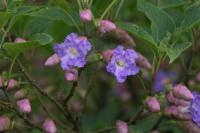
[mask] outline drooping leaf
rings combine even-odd
[[[138,9],[143,12],[144,12],[146,16],[150,19],[151,23],[151,28],[153,37],[156,42],[160,41],[161,40],[165,37],[168,32],[173,33],[175,29],[176,28],[175,23],[171,17],[164,11],[160,9],[154,5],[150,3],[145,1],[146,0],[138,0]]]
[[[166,49],[167,54],[170,60],[170,64],[171,63],[175,60],[177,59],[177,56],[178,58],[181,54],[183,52],[191,46],[193,44],[190,42],[184,42],[182,43],[176,43],[172,48]]]
[[[23,43],[19,43],[9,42],[4,43],[3,47],[6,51],[8,55],[13,56],[17,55],[18,54],[26,51],[32,49],[42,46],[44,46],[52,42],[53,40],[53,39],[50,35],[43,33],[40,33],[33,35],[34,36],[30,39],[31,40]]]
[[[183,21],[181,25],[183,30],[187,30],[190,29],[195,26],[195,25],[200,23],[200,2],[196,2],[196,3],[189,7],[185,10],[185,16]]]

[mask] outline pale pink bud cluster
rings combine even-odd
[[[65,79],[68,81],[76,81],[78,78],[78,71],[76,70],[69,70],[71,71],[66,71],[65,75]]]
[[[113,53],[114,50],[113,49],[109,49],[107,50],[102,53],[103,59],[107,62],[109,62],[111,60]]]
[[[145,58],[142,54],[138,53],[138,58],[136,60],[137,64],[142,68],[147,69],[152,69],[152,66],[146,57]]]
[[[46,119],[43,124],[43,128],[46,133],[56,133],[57,131],[56,125],[55,125],[54,121],[50,119]]]
[[[80,12],[80,18],[82,22],[87,23],[91,21],[92,21],[92,17],[93,17],[92,13],[90,9],[85,9],[81,11]]]
[[[189,107],[190,103],[193,98],[193,96],[190,90],[185,86],[181,84],[176,84],[178,85],[174,86],[172,90],[168,93],[166,97],[167,99],[172,105],[167,108],[166,107],[165,114],[172,117],[173,117],[177,119],[184,120],[191,120],[191,114],[189,112]]]
[[[19,109],[22,113],[30,113],[32,110],[31,105],[29,99],[25,98],[17,101],[17,105]]]
[[[119,29],[117,28],[115,32],[117,38],[121,43],[126,44],[132,46],[136,46],[136,44],[132,37],[124,30],[123,29]]]
[[[150,133],[161,133],[159,131],[155,130]]]
[[[56,65],[60,63],[60,59],[57,54],[54,54],[48,58],[45,63],[45,66],[52,66]]]
[[[15,43],[22,43],[27,41],[23,38],[18,37],[15,39]]]
[[[108,20],[100,20],[99,24],[99,28],[101,33],[112,32],[116,30],[116,25],[112,22]]]
[[[152,97],[148,97],[145,101],[145,103],[149,111],[154,112],[159,112],[160,110],[160,102],[156,99],[158,98]]]
[[[118,120],[116,123],[116,125],[117,133],[128,133],[128,126],[126,122]]]
[[[188,111],[188,108],[183,106],[172,106],[174,105],[170,106],[167,108],[166,107],[165,114],[172,117],[173,117],[177,119],[184,120],[191,120],[191,115]]]
[[[10,119],[6,116],[0,116],[0,132],[2,132],[9,129],[10,123]]]

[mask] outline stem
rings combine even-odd
[[[103,19],[112,6],[114,5],[117,0],[113,0],[108,6],[103,13],[100,18],[101,19]]]
[[[162,121],[164,118],[164,116],[161,116],[152,128],[151,131],[152,131],[156,130],[159,126],[159,125]]]
[[[122,6],[124,2],[124,0],[121,0],[118,7],[115,15],[115,19],[116,19],[119,13]]]
[[[71,99],[74,94],[76,88],[78,84],[78,82],[76,81],[74,81],[72,87],[69,92],[69,93],[65,99],[64,102],[66,105],[70,99]]]
[[[36,90],[42,95],[46,97],[51,101],[62,111],[64,115],[68,120],[69,117],[69,122],[70,120],[73,124],[74,122],[74,121],[73,117],[68,109],[64,109],[60,103],[55,99],[47,93],[44,91],[43,91],[42,87],[39,86],[29,75],[25,70],[24,66],[23,66],[19,60],[17,60],[17,62],[19,66],[21,71],[24,75],[25,77]]]

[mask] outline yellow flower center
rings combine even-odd
[[[120,67],[124,67],[125,65],[125,63],[124,62],[119,60],[119,61],[116,62],[116,64]]]
[[[77,56],[78,54],[78,52],[76,48],[72,48],[71,47],[70,52],[73,56]]]

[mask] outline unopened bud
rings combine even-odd
[[[48,58],[45,63],[45,66],[53,66],[58,64],[59,62],[60,64],[60,59],[57,54],[54,54]]]
[[[108,20],[100,20],[99,25],[100,31],[101,33],[112,32],[116,30],[116,25],[112,22]]]
[[[46,119],[44,123],[43,122],[43,127],[46,133],[56,133],[57,131],[56,125],[55,125],[54,121],[50,119]]]
[[[113,49],[109,49],[107,50],[102,53],[103,57],[104,60],[108,62],[109,61],[111,60],[113,53],[114,50]]]
[[[154,97],[148,97],[145,102],[147,106],[148,109],[152,112],[159,112],[160,110],[160,104],[158,100]]]
[[[200,71],[196,76],[196,80],[200,82]]]
[[[4,132],[2,131],[9,129],[10,123],[10,119],[6,116],[0,116],[0,132]]]
[[[126,122],[118,120],[116,123],[116,128],[118,133],[128,133],[128,126]]]
[[[76,81],[78,78],[78,71],[76,70],[68,70],[70,71],[66,71],[65,75],[65,79],[68,81]]]
[[[191,120],[191,114],[190,113],[186,111],[187,112],[183,111],[185,107],[181,106],[171,106],[167,108],[166,107],[165,113],[167,116],[174,117],[177,119],[182,120]]]
[[[189,101],[193,99],[193,96],[190,90],[185,86],[181,84],[179,84],[175,86],[172,91],[173,91],[174,96],[181,99],[188,100]]]
[[[31,110],[31,105],[29,99],[25,98],[26,99],[19,100],[17,101],[17,105],[20,111],[24,113],[30,113],[32,109]]]
[[[136,61],[141,68],[148,69],[152,69],[152,66],[146,57],[145,57],[139,53],[138,54],[138,59],[137,57]]]
[[[170,93],[166,95],[167,100],[171,103],[179,106],[186,106],[190,105],[190,101],[188,101],[174,97],[173,93],[171,91]]]
[[[22,43],[27,41],[23,38],[18,37],[15,39],[15,43]]]
[[[17,90],[19,91],[15,92],[14,97],[16,99],[21,99],[25,97],[25,90]]]
[[[117,39],[124,44],[126,44],[132,46],[136,46],[136,44],[134,40],[132,38],[125,30],[121,29],[119,29],[117,28],[115,32]]]
[[[0,87],[4,86],[3,85],[3,78],[4,77],[0,76]]]
[[[8,84],[7,91],[11,90],[17,86],[18,84],[19,83],[15,80],[13,79],[9,79],[11,80],[8,80]]]
[[[80,18],[82,22],[87,23],[91,21],[93,16],[91,10],[89,9],[83,9],[85,10],[80,11]]]

